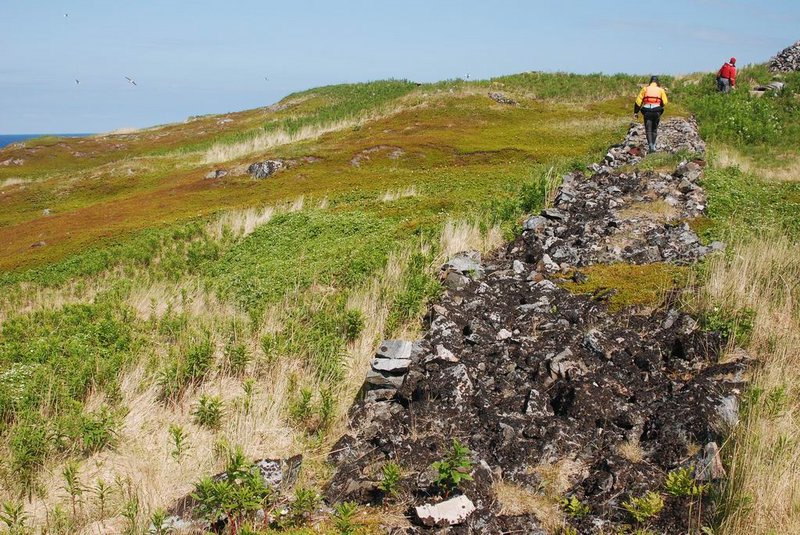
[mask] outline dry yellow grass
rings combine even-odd
[[[381,198],[382,202],[392,202],[402,198],[411,197],[415,197],[418,193],[416,187],[413,185],[401,190],[387,191]]]
[[[539,476],[543,492],[548,496],[560,499],[577,481],[588,477],[588,470],[584,462],[565,458],[552,463],[548,462],[543,462],[532,469],[533,473]]]
[[[275,147],[306,140],[316,139],[326,134],[364,125],[369,122],[389,117],[399,112],[404,108],[398,107],[374,112],[359,117],[342,120],[326,124],[305,126],[294,132],[288,132],[283,130],[261,134],[245,141],[229,144],[223,144],[219,143],[214,145],[202,154],[202,163],[206,164],[226,162],[254,154],[264,152]]]
[[[12,178],[4,179],[0,184],[0,188],[6,188],[17,185],[24,185],[33,181],[29,179],[24,179],[13,177]]]
[[[534,515],[544,529],[553,534],[560,533],[565,524],[565,517],[558,499],[541,494],[511,482],[499,481],[492,486],[500,506],[500,514],[508,516]]]
[[[710,261],[708,277],[702,298],[706,307],[723,303],[734,310],[748,308],[756,312],[756,317],[749,348],[750,353],[761,362],[750,385],[751,392],[761,392],[759,402],[749,404],[729,442],[729,480],[725,490],[725,500],[731,508],[721,527],[721,533],[728,535],[744,535],[782,533],[800,533],[800,438],[800,284],[800,246],[783,237],[771,236],[734,244],[734,253],[730,258],[716,257]]]
[[[734,149],[723,145],[719,145],[714,148],[713,156],[715,164],[720,167],[738,167],[742,172],[756,174],[760,177],[766,180],[779,181],[800,181],[800,156],[795,154],[786,157],[783,165],[776,167],[767,167],[759,165],[749,158],[743,155]]]
[[[630,219],[635,218],[656,221],[669,221],[674,219],[680,214],[679,210],[660,199],[649,202],[640,202],[631,204],[620,210],[619,215],[622,219]]]
[[[443,262],[459,252],[475,250],[483,253],[498,248],[503,242],[502,232],[499,226],[493,226],[486,232],[482,231],[479,224],[467,221],[450,221],[445,224],[440,240],[440,258]]]
[[[618,454],[632,463],[638,463],[642,461],[644,457],[644,453],[639,441],[634,439],[635,440],[629,440],[622,443],[617,447]]]
[[[278,213],[301,211],[305,205],[304,197],[300,196],[288,204],[281,207],[270,206],[254,207],[224,212],[206,226],[206,233],[218,240],[222,239],[226,232],[230,233],[231,237],[239,238],[249,235],[258,227],[267,223]],[[319,208],[327,208],[327,201],[320,203]]]

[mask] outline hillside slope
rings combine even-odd
[[[2,246],[0,365],[0,397],[3,499],[25,496],[29,524],[52,527],[53,504],[71,502],[63,484],[65,470],[74,468],[84,488],[113,487],[113,506],[100,506],[93,497],[58,520],[74,530],[112,531],[143,524],[156,509],[189,492],[201,476],[220,470],[229,450],[241,447],[247,456],[322,456],[339,432],[349,403],[360,386],[374,346],[382,338],[415,329],[424,302],[438,291],[431,273],[443,258],[465,248],[491,249],[518,224],[518,216],[543,204],[551,180],[563,166],[582,167],[625,129],[627,108],[622,97],[637,85],[631,77],[585,77],[533,74],[477,83],[449,82],[425,86],[393,81],[318,89],[291,96],[271,108],[129,133],[76,140],[40,140],[3,149]],[[269,158],[283,161],[283,170],[259,181],[246,174],[249,164]],[[318,485],[326,470],[308,463],[303,473],[308,485]],[[517,103],[496,102],[488,91],[503,91]],[[228,173],[218,178],[205,178],[215,169]],[[127,518],[120,512],[135,506],[136,514]],[[573,133],[576,121],[583,125],[580,136]],[[601,97],[581,103],[589,93]]]
[[[583,173],[625,134],[637,77],[526,73],[483,82],[450,81],[427,85],[390,81],[312,89],[258,110],[192,119],[183,124],[82,139],[42,139],[0,149],[0,501],[5,505],[1,519],[13,532],[82,533],[141,533],[156,525],[193,490],[224,491],[201,478],[228,469],[240,475],[252,459],[304,459],[279,499],[255,488],[227,513],[209,496],[205,517],[232,514],[229,530],[261,506],[274,513],[272,530],[345,532],[357,523],[361,532],[381,532],[388,525],[407,525],[410,503],[391,501],[381,509],[320,502],[318,494],[339,476],[327,455],[348,429],[347,413],[360,390],[379,341],[389,338],[418,339],[422,315],[443,290],[436,278],[439,266],[458,252],[473,249],[487,254],[522,233],[523,214],[536,212],[549,203],[563,173]],[[771,455],[796,438],[791,377],[796,377],[797,289],[784,281],[796,280],[797,190],[797,74],[786,74],[784,92],[756,98],[743,90],[726,98],[714,93],[710,75],[665,80],[675,98],[669,115],[696,114],[710,150],[701,185],[708,197],[706,211],[680,216],[704,242],[688,244],[693,252],[721,237],[738,255],[714,256],[698,270],[658,263],[654,269],[590,268],[567,288],[610,300],[607,322],[631,317],[630,331],[661,317],[663,290],[691,283],[679,306],[748,349],[766,364],[745,394],[747,411],[722,450],[730,476],[714,519],[706,509],[690,517],[736,534],[754,525],[791,532],[798,521],[793,504],[780,500],[800,482],[788,456]],[[553,512],[553,533],[587,513],[620,523],[623,512],[605,509],[589,488],[562,509],[557,500],[576,493],[554,472],[558,485],[527,494],[510,482],[500,490]],[[636,163],[640,177],[672,172],[691,152],[653,154]],[[626,219],[656,222],[676,217],[674,206],[652,199],[622,215]],[[263,180],[248,175],[249,165],[266,160],[281,161],[282,169]],[[771,80],[766,68],[743,70],[741,87]],[[648,478],[676,465],[661,457],[642,462]],[[658,385],[675,385],[687,381],[675,366]],[[374,486],[386,476],[371,464],[363,475]],[[543,520],[512,507],[504,514],[543,524]],[[559,292],[560,305],[593,301]],[[648,486],[632,475],[631,496]],[[779,486],[769,476],[782,471],[791,475]],[[520,486],[543,474],[525,474]],[[653,308],[652,319],[635,319]],[[426,456],[411,462],[422,469]]]

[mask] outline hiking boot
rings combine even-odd
[[[649,151],[652,152],[656,152],[656,145],[654,144],[650,144],[649,147]]]

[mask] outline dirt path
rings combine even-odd
[[[580,533],[610,533],[624,525],[678,535],[707,524],[713,512],[708,499],[669,496],[664,489],[665,476],[675,468],[690,467],[702,481],[722,477],[716,446],[724,429],[738,418],[736,397],[746,365],[744,359],[718,363],[724,342],[719,335],[700,330],[697,321],[666,302],[666,306],[609,308],[610,291],[592,295],[571,293],[560,286],[590,284],[595,273],[588,266],[613,263],[625,277],[625,264],[640,264],[642,270],[689,264],[723,245],[703,245],[687,222],[704,215],[706,197],[698,184],[704,161],[683,162],[673,173],[639,171],[644,134],[638,124],[589,176],[577,173],[566,176],[553,207],[526,221],[524,234],[484,263],[473,254],[454,258],[444,274],[446,292],[428,313],[429,330],[420,342],[383,344],[365,385],[366,396],[351,409],[351,434],[342,438],[331,457],[337,469],[325,496],[331,502],[379,503],[383,497],[377,487],[385,462],[398,462],[404,474],[391,506],[404,512],[409,521],[387,522],[395,533],[433,532],[415,515],[415,506],[441,502],[430,464],[443,458],[455,437],[472,450],[473,480],[461,486],[476,510],[450,529],[452,533],[547,533],[566,522]],[[659,150],[701,153],[705,150],[694,123],[674,118],[661,125]],[[658,514],[637,523],[622,504],[651,490],[660,493],[665,505]],[[557,501],[572,495],[589,508],[588,514],[571,516],[563,512]]]

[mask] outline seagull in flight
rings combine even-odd
[[[269,78],[265,76],[264,79],[265,81],[269,81]]]
[[[131,78],[127,76],[124,76],[131,85],[137,86],[137,83]]]
[[[76,85],[79,85],[80,84],[80,80],[76,79],[75,80]]]
[[[68,12],[67,14],[66,12],[64,15],[65,18],[68,18],[69,16]]]

